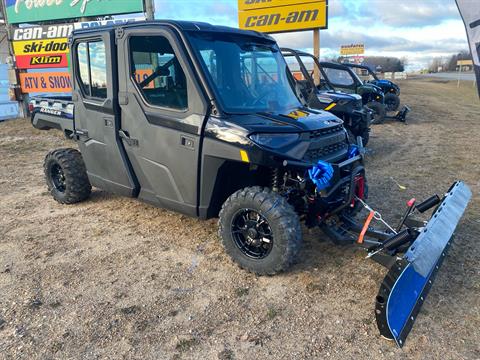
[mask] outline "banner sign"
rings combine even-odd
[[[144,7],[143,0],[3,0],[4,2],[7,19],[10,24],[29,23],[61,19],[86,17],[97,16],[114,15],[130,13],[144,12]]]
[[[60,39],[42,40],[35,40],[17,41],[13,42],[14,55],[27,55],[42,54],[61,53],[65,53],[69,52],[68,42],[68,38],[58,38]]]
[[[302,5],[306,3],[311,3],[320,2],[317,0],[240,0],[238,3],[238,10],[241,11],[252,10],[264,8],[278,7],[282,6],[297,5]]]
[[[360,55],[365,53],[365,48],[364,44],[351,44],[349,45],[342,45],[340,49],[340,54],[343,55]]]
[[[16,56],[16,67],[19,69],[52,68],[69,67],[68,54],[64,53],[58,53],[56,54],[28,55],[22,55]]]
[[[252,30],[269,33],[276,33],[290,31],[308,30],[317,28],[326,30],[328,21],[327,0],[238,0],[239,13],[238,11],[239,26],[241,29]]]
[[[57,72],[43,73],[37,72],[39,73],[19,73],[21,89],[23,93],[37,93],[68,92],[72,92],[70,76],[68,72]]]
[[[477,1],[465,0],[456,0],[458,8],[465,24],[466,31],[469,44],[471,52],[473,58],[474,68],[476,76],[479,96],[480,96],[480,8]]]
[[[132,18],[111,20],[106,20],[65,24],[55,25],[36,26],[16,28],[13,33],[13,41],[30,40],[39,40],[59,38],[68,38],[73,30],[82,29],[94,28],[94,27],[110,25],[119,25],[137,21],[144,20],[145,18],[140,17],[136,18]]]

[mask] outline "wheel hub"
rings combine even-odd
[[[65,192],[66,188],[66,180],[65,175],[63,170],[59,164],[54,164],[51,168],[51,176],[53,185],[57,191],[61,192]]]
[[[253,228],[249,228],[247,231],[247,235],[249,239],[253,240],[258,238],[258,231]]]
[[[255,210],[247,209],[241,209],[232,217],[232,236],[234,241],[237,246],[246,256],[257,259],[261,259],[267,256],[271,250],[273,242],[273,236],[271,228],[265,217]]]

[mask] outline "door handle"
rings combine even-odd
[[[123,139],[129,146],[139,146],[139,143],[137,139],[135,139],[131,138],[128,132],[123,130],[119,130],[119,137]]]
[[[80,129],[75,129],[73,134],[75,139],[78,140],[80,140],[80,137],[84,137],[88,138],[88,130]]]

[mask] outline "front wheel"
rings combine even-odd
[[[384,122],[386,114],[385,106],[384,105],[380,103],[375,101],[370,102],[365,105],[374,112],[374,117],[372,123],[375,124],[381,124]]]
[[[67,148],[54,150],[48,153],[44,162],[44,170],[48,189],[56,201],[63,204],[73,204],[85,200],[91,194],[91,185],[88,178],[86,168],[82,157],[79,151]]]
[[[392,93],[387,93],[385,96],[385,102],[386,110],[389,111],[395,111],[399,108],[400,104],[400,99],[396,94]]]
[[[240,190],[231,195],[223,205],[219,218],[219,236],[228,255],[242,268],[260,275],[272,275],[285,270],[292,264],[301,246],[303,238],[299,219],[293,207],[280,195],[267,188],[252,187]]]

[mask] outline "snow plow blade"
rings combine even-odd
[[[383,281],[376,299],[376,319],[381,335],[396,342],[399,347],[403,346],[408,335],[422,306],[451,243],[454,231],[464,212],[471,197],[471,192],[468,186],[462,182],[455,182],[436,209],[428,222],[402,258],[398,258],[392,266]]]

